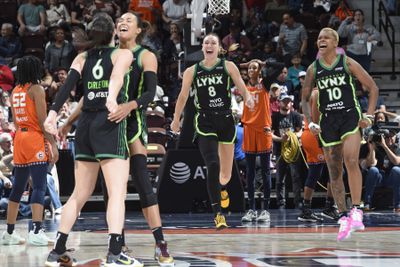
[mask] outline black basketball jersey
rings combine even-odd
[[[354,78],[350,73],[346,64],[346,55],[338,55],[334,64],[330,67],[326,66],[320,59],[314,61],[314,70],[317,87],[319,92],[318,105],[319,110],[321,113],[325,113],[333,111],[338,111],[347,110],[353,108],[359,108],[358,100],[355,93],[356,89],[355,85]]]
[[[113,64],[111,58],[112,53],[115,51],[115,48],[109,47],[104,47],[100,48],[95,48],[88,51],[84,66],[82,71],[82,75],[84,94],[83,110],[105,110],[107,109],[105,105],[108,92],[109,82],[113,68]],[[124,83],[124,88],[121,89],[117,101],[119,103],[126,102],[127,100],[126,88]]]
[[[192,87],[194,91],[195,95],[195,105],[197,110],[210,111],[218,111],[229,110],[231,107],[231,87],[232,81],[226,69],[225,60],[222,59],[211,68],[207,68],[198,63],[195,66]]]
[[[133,56],[133,61],[130,68],[129,75],[128,80],[129,78],[129,88],[128,93],[129,97],[129,101],[136,99],[138,99],[142,94],[144,89],[143,80],[144,82],[143,73],[143,68],[142,64],[141,59],[143,52],[147,50],[143,47],[139,45],[138,45],[132,50]]]

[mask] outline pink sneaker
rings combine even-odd
[[[338,222],[340,225],[339,231],[337,237],[337,241],[342,241],[350,237],[351,233],[351,219],[350,217],[342,216],[339,220]]]
[[[363,211],[355,207],[351,209],[349,218],[351,219],[351,231],[364,230],[365,228],[364,224],[363,223]]]

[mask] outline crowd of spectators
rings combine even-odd
[[[106,12],[116,20],[120,15],[129,10],[139,13],[148,25],[145,35],[141,43],[152,50],[157,56],[159,66],[158,75],[158,84],[165,97],[158,95],[159,99],[168,99],[169,103],[163,107],[165,116],[170,117],[181,85],[179,64],[180,54],[189,44],[184,42],[183,33],[184,23],[188,21],[185,16],[190,12],[191,0],[76,0],[72,1],[58,0],[19,0],[17,8],[17,18],[1,21],[0,54],[0,86],[1,90],[0,111],[1,132],[13,136],[14,127],[12,121],[9,96],[14,84],[12,71],[21,55],[32,53],[42,58],[46,73],[42,83],[46,91],[47,101],[51,103],[65,80],[71,63],[76,54],[82,52],[83,44],[87,38],[85,32],[89,27],[94,15],[99,12]],[[231,0],[230,14],[218,16],[221,26],[215,29],[226,52],[225,57],[239,65],[252,59],[258,59],[267,62],[267,72],[269,62],[283,62],[285,66],[276,80],[272,82],[270,90],[271,111],[279,113],[284,104],[290,105],[289,110],[301,113],[300,101],[301,95],[301,87],[307,66],[317,57],[316,39],[321,28],[331,27],[337,30],[343,40],[341,52],[357,59],[366,70],[370,69],[371,55],[381,40],[379,33],[374,27],[365,22],[363,10],[356,10],[349,16],[342,20],[334,15],[341,1],[337,0],[322,1],[314,0]],[[71,92],[70,101],[61,111],[60,122],[69,114],[81,96],[81,86]],[[12,184],[12,173],[0,174],[0,190],[6,191]],[[33,42],[27,41],[26,36],[40,36],[39,46],[34,49],[30,49]],[[295,202],[299,202],[299,193],[305,178],[300,176],[298,184],[293,184],[296,190]],[[388,8],[393,6],[391,13],[397,13],[396,7],[391,1],[387,1]],[[282,102],[281,94],[287,95],[290,101]],[[362,93],[362,88],[358,88],[360,100],[365,97]],[[245,82],[247,69],[242,72]],[[294,170],[291,175],[302,174]],[[280,194],[281,200],[284,204],[284,196]],[[57,202],[56,209],[60,208]],[[283,186],[279,180],[279,186]]]

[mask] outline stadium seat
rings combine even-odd
[[[147,146],[147,166],[149,174],[149,177],[152,183],[152,184],[154,188],[157,180],[158,173],[157,173],[160,166],[166,153],[165,147],[160,144],[153,143],[149,143]]]
[[[148,129],[148,142],[151,143],[155,143],[160,144],[164,147],[165,147],[167,140],[167,136],[166,131],[164,128],[158,127],[151,127],[149,128]]]
[[[160,112],[153,110],[151,111],[146,111],[146,115],[147,127],[149,128],[153,127],[157,127],[164,128],[166,122],[164,114],[163,114]]]

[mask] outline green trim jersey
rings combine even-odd
[[[128,89],[129,101],[131,101],[137,99],[143,94],[144,86],[143,68],[141,60],[141,56],[147,49],[139,45],[138,45],[132,50],[133,58],[134,58],[130,68],[129,75],[128,80],[129,78],[129,91]]]
[[[84,66],[82,72],[83,88],[84,93],[83,110],[90,111],[106,110],[106,99],[108,95],[109,82],[113,68],[111,56],[115,49],[111,47],[102,47],[100,48],[94,48],[88,51]],[[125,83],[118,96],[117,101],[119,103],[126,102],[128,98]]]
[[[192,87],[195,93],[195,106],[198,111],[225,111],[231,109],[231,86],[232,82],[225,65],[225,60],[221,59],[211,68],[207,68],[200,63],[195,65]]]
[[[324,113],[348,110],[352,108],[359,108],[359,104],[355,93],[356,89],[354,79],[349,70],[346,63],[346,55],[338,55],[335,61],[330,67],[326,66],[321,59],[314,61],[314,71],[316,83],[319,92],[318,105],[319,112]]]

